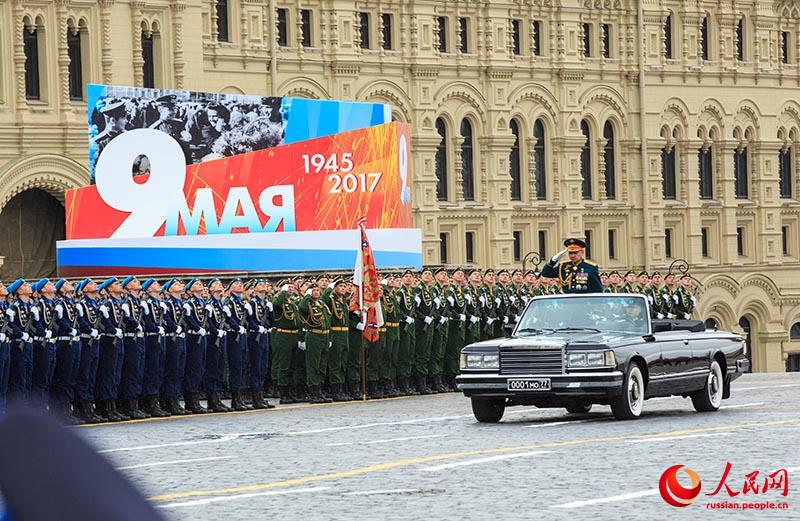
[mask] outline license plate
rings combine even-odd
[[[551,380],[548,378],[525,378],[521,379],[507,379],[507,390],[512,391],[547,391],[551,390]]]

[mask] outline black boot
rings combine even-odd
[[[232,409],[226,406],[221,400],[219,395],[215,393],[209,393],[207,401],[208,403],[208,407],[212,412],[219,413],[223,413],[230,412]]]
[[[336,384],[332,386],[334,392],[333,399],[334,401],[339,402],[352,401],[353,397],[343,392],[343,384]]]
[[[270,408],[268,403],[264,401],[263,397],[260,390],[252,390],[251,392],[252,400],[252,404],[254,409],[265,409]]]
[[[115,409],[113,405],[113,400],[101,400],[97,402],[97,409],[101,415],[107,418],[109,422],[117,422],[122,421],[122,417]]]
[[[291,404],[296,403],[289,387],[290,386],[279,386],[279,395],[280,401],[278,402],[282,405],[287,404]]]
[[[400,392],[397,386],[396,380],[385,380],[387,391],[387,396],[391,398],[395,398],[400,396]]]
[[[443,382],[442,377],[441,375],[437,375],[435,378],[436,391],[440,393],[444,393],[449,391],[448,386],[445,386]]]
[[[166,406],[166,411],[173,415],[180,416],[189,414],[180,404],[178,400],[177,396],[168,396],[165,398]]]
[[[426,376],[419,375],[417,378],[417,391],[423,395],[427,395],[434,394],[434,391],[430,388],[428,384],[428,380]]]
[[[192,407],[188,410],[194,414],[202,414],[210,412],[207,408],[203,407],[200,402],[199,393],[190,395]]]
[[[120,410],[118,405],[117,400],[111,400],[110,402],[114,412],[122,418],[122,421],[128,421],[132,418],[131,417],[127,412],[124,412]],[[124,400],[120,400],[120,402],[124,402]]]
[[[241,391],[232,391],[231,394],[232,399],[231,404],[232,409],[236,411],[243,411],[252,410],[252,408],[245,405],[243,400]]]
[[[136,398],[128,400],[128,406],[127,404],[128,415],[133,419],[146,419],[151,416],[140,409],[138,400]]]
[[[364,396],[363,396],[360,382],[351,382],[350,385],[351,393],[354,400],[362,400]]]
[[[104,423],[108,422],[108,418],[99,414],[94,411],[94,406],[92,402],[87,400],[78,400],[78,410],[81,417],[86,423]]]
[[[147,411],[152,417],[159,418],[172,416],[168,412],[164,411],[160,406],[159,399],[157,396],[153,397],[145,398],[145,402],[147,405]]]
[[[321,395],[319,386],[310,386],[308,396],[310,403],[315,404],[327,403],[325,399]]]

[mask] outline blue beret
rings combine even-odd
[[[41,290],[49,281],[50,280],[46,278],[42,278],[33,284],[32,287],[33,291],[37,292],[37,293],[41,291]]]
[[[81,291],[83,291],[86,286],[91,282],[94,281],[90,278],[86,278],[80,282],[78,286],[78,290]]]
[[[124,288],[137,277],[133,276],[135,275],[131,275],[127,277],[121,282],[122,287]]]
[[[152,278],[145,280],[144,283],[142,285],[142,290],[145,291],[155,282],[156,282],[156,279]]]
[[[171,286],[175,283],[176,283],[176,279],[169,279],[168,281],[163,284],[161,292],[167,292]]]
[[[232,285],[238,282],[242,282],[242,279],[240,278],[235,278],[231,280],[230,280],[227,286],[227,289],[229,289],[233,286]]]
[[[209,280],[207,284],[209,288],[214,282],[221,282],[219,278],[213,278]]]
[[[21,278],[19,278],[9,285],[7,288],[10,294],[15,294],[24,283],[25,285],[25,280]]]
[[[63,286],[67,281],[66,279],[62,278],[55,283],[55,287],[57,291],[60,291]]]
[[[102,291],[102,290],[106,289],[119,280],[115,277],[110,277],[101,283],[98,289]]]
[[[184,291],[186,292],[190,291],[191,288],[193,284],[199,280],[198,278],[191,278],[184,286]]]

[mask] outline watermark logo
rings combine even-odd
[[[693,503],[699,495],[701,490],[701,481],[697,473],[691,469],[682,465],[675,465],[665,470],[662,474],[659,483],[659,490],[662,497],[667,503],[675,507],[685,507]],[[691,479],[691,485],[688,487],[683,486],[678,479],[678,473],[682,470]]]

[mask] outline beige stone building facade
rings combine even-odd
[[[793,0],[684,0],[297,0],[80,0],[34,1],[0,0],[0,258],[6,257],[4,276],[53,270],[53,241],[63,235],[63,191],[88,183],[85,86],[88,82],[221,92],[380,101],[394,105],[394,118],[412,123],[415,222],[423,230],[425,262],[507,267],[517,265],[530,250],[552,256],[565,236],[587,237],[593,259],[607,270],[666,270],[675,259],[685,259],[701,285],[698,318],[714,320],[722,328],[748,331],[755,371],[797,370],[800,363],[800,97],[800,3]]]

